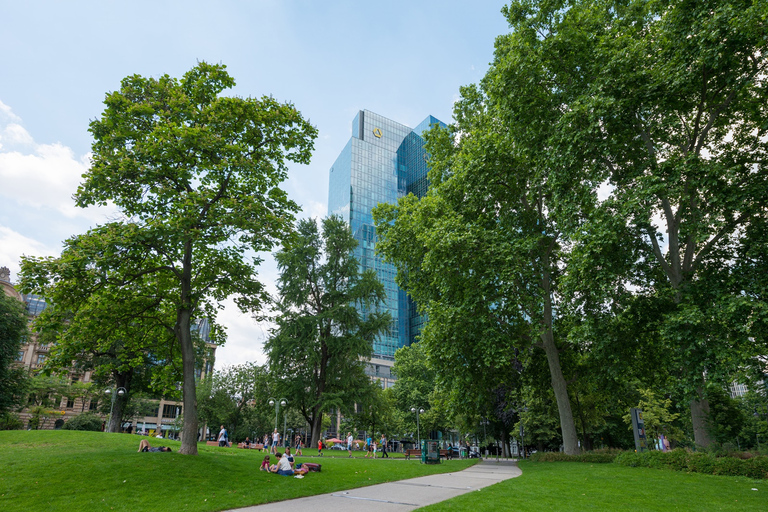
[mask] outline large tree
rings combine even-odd
[[[384,289],[372,269],[360,273],[359,264],[351,253],[356,244],[347,224],[339,217],[333,216],[322,220],[322,232],[314,219],[299,220],[295,236],[285,241],[282,249],[275,254],[279,270],[276,326],[265,344],[270,370],[276,378],[277,393],[288,398],[292,407],[298,410],[310,425],[312,436],[311,446],[315,445],[320,436],[322,415],[333,407],[350,413],[357,398],[362,397],[368,379],[364,371],[367,359],[371,357],[373,340],[390,326],[390,314],[378,309],[385,297]]]
[[[142,251],[127,257],[125,240],[131,241],[136,225],[109,223],[68,239],[60,256],[43,258],[23,257],[20,284],[23,290],[42,296],[51,305],[35,318],[34,327],[40,338],[50,343],[50,352],[45,364],[45,371],[51,373],[92,372],[92,379],[101,388],[123,388],[125,393],[116,395],[107,431],[119,432],[123,410],[135,390],[150,389],[159,394],[175,391],[182,374],[180,352],[174,340],[175,308],[153,273],[141,274],[144,269],[154,268],[160,264],[156,255]]]
[[[669,304],[658,327],[659,346],[678,378],[679,390],[689,398],[696,444],[708,445],[705,379],[724,381],[766,349],[753,341],[761,339],[760,329],[750,329],[764,309],[745,280],[734,280],[734,270],[740,267],[738,248],[755,223],[764,223],[768,198],[766,183],[768,96],[768,3],[750,0],[616,1],[514,1],[505,12],[515,33],[497,42],[497,60],[506,64],[492,85],[497,94],[523,97],[555,91],[562,99],[561,115],[553,121],[551,162],[558,171],[559,195],[566,195],[575,181],[604,185],[609,197],[600,207],[609,215],[622,220],[621,230],[633,238],[619,250],[641,268],[645,279],[635,280],[636,292]],[[594,223],[583,231],[595,234],[591,242],[604,252],[591,268],[603,269],[616,238]],[[520,69],[538,68],[539,78],[521,86]],[[601,276],[593,271],[585,286],[600,287]],[[525,45],[512,43],[523,38]]]
[[[258,308],[265,296],[262,284],[257,280],[254,264],[246,261],[246,251],[267,251],[290,230],[297,206],[279,186],[287,175],[287,162],[308,163],[316,131],[291,104],[280,103],[271,97],[253,98],[225,97],[220,93],[236,84],[223,65],[200,63],[178,80],[167,75],[155,79],[135,75],[123,79],[120,90],[107,94],[104,113],[89,126],[94,139],[92,164],[75,196],[78,207],[113,202],[126,217],[125,224],[136,228],[126,234],[120,248],[127,258],[140,258],[142,252],[157,256],[158,265],[142,268],[137,277],[153,273],[161,291],[173,306],[175,314],[174,333],[181,354],[183,378],[184,424],[181,453],[197,454],[195,373],[196,355],[190,327],[195,312],[236,293],[236,301],[242,309]]]
[[[575,229],[594,199],[578,185],[567,206],[556,200],[552,167],[546,156],[550,148],[551,125],[548,121],[557,118],[559,100],[553,92],[536,97],[536,109],[522,108],[521,100],[494,93],[492,87],[503,67],[503,54],[497,51],[498,58],[480,87],[462,87],[462,97],[454,109],[455,123],[447,129],[437,128],[427,135],[427,148],[430,153],[430,189],[421,201],[410,194],[395,205],[378,205],[373,214],[381,239],[376,249],[398,266],[398,283],[409,292],[430,319],[422,334],[435,368],[439,368],[458,396],[480,397],[500,385],[509,384],[515,368],[515,350],[540,349],[548,362],[552,387],[557,402],[565,452],[577,453],[578,443],[560,352],[568,347],[559,334],[555,307],[568,251],[569,233]],[[510,101],[526,116],[516,123],[509,121]]]
[[[26,374],[22,368],[15,364],[19,352],[28,335],[27,318],[23,303],[0,290],[0,414],[4,413],[16,406],[21,404],[25,395]]]

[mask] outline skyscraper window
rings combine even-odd
[[[362,270],[373,269],[384,286],[387,296],[382,308],[388,309],[392,317],[390,333],[379,337],[374,343],[374,358],[393,360],[396,349],[411,344],[419,333],[424,320],[419,316],[406,293],[395,284],[395,267],[375,255],[376,233],[371,214],[371,209],[380,203],[393,203],[410,192],[420,198],[427,192],[427,156],[422,135],[435,124],[445,125],[430,115],[414,129],[363,109],[353,120],[352,136],[331,168],[329,180],[329,213],[341,216],[349,225],[358,244],[354,254]]]

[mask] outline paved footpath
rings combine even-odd
[[[294,510],[302,510],[344,512],[370,511],[375,512],[391,512],[410,511],[428,505],[440,502],[521,475],[521,472],[515,461],[499,461],[491,458],[459,472],[432,475],[358,488],[350,490],[243,508],[231,512],[262,512]]]

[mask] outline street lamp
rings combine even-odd
[[[113,411],[116,399],[118,395],[122,396],[128,392],[124,387],[116,387],[115,392],[110,388],[105,390],[105,395],[111,395],[111,407],[109,416],[108,427],[105,431],[109,431],[109,426],[111,423]]]
[[[425,412],[423,408],[417,409],[416,407],[412,407],[410,412],[416,413],[417,421],[417,436],[419,449],[421,449],[420,438],[419,415]]]
[[[280,406],[286,407],[288,401],[284,398],[279,399],[279,401],[273,398],[269,398],[268,402],[270,406],[275,406],[275,431],[278,427],[278,418],[279,410]],[[285,426],[283,431],[285,433]]]

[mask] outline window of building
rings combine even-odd
[[[89,404],[89,411],[96,411],[98,406],[98,401],[96,400],[91,400]]]
[[[68,409],[72,409],[74,406],[74,399],[68,397],[67,399],[66,408]]]
[[[38,354],[37,359],[37,363],[38,365],[42,365],[44,363],[45,359],[45,354]]]
[[[16,361],[20,361],[19,362],[23,361],[25,352],[23,351],[19,351],[16,358]]]
[[[163,418],[176,418],[179,413],[180,415],[181,406],[169,404],[163,405]]]

